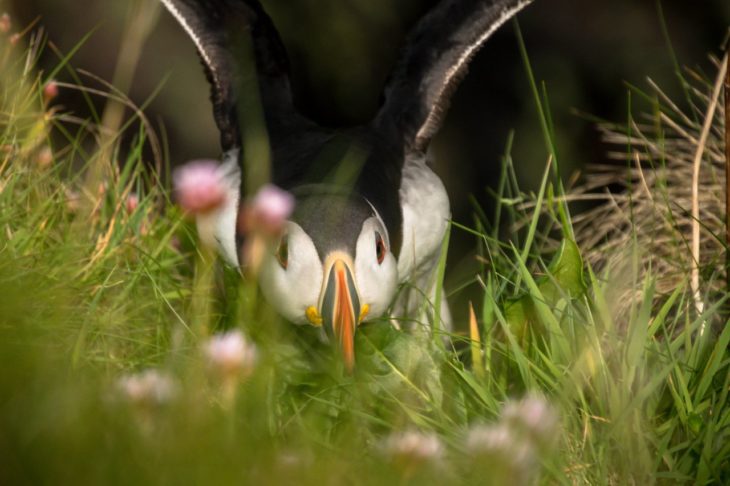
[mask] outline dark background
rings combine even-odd
[[[546,81],[564,178],[588,163],[601,161],[605,150],[592,123],[576,113],[585,113],[617,122],[627,118],[626,83],[644,87],[648,75],[677,100],[681,101],[672,55],[662,29],[657,1],[651,0],[537,0],[518,16],[537,80]],[[281,32],[291,58],[297,104],[304,113],[326,125],[356,124],[368,120],[377,106],[380,90],[407,31],[435,0],[262,0]],[[523,188],[529,189],[537,186],[547,157],[534,104],[511,23],[506,25],[491,39],[473,61],[470,72],[454,98],[446,123],[436,142],[438,169],[450,192],[455,220],[469,224],[471,220],[467,194],[473,194],[487,208],[491,204],[485,188],[494,184],[509,131],[515,129],[513,156]],[[145,47],[130,94],[138,104],[147,98],[168,74],[167,82],[146,111],[156,124],[165,124],[172,164],[199,157],[217,157],[219,150],[208,97],[209,92],[191,42],[165,11]],[[74,58],[73,65],[111,80],[129,2],[118,0],[14,0],[15,25],[27,24],[38,16],[50,40],[66,53],[90,30],[99,27]],[[669,37],[679,64],[713,72],[707,54],[718,54],[730,21],[730,0],[664,0],[661,4]],[[78,94],[63,92],[57,102],[82,116],[88,111]],[[463,259],[474,242],[457,234],[452,262]],[[50,67],[55,59],[49,52],[43,62]]]

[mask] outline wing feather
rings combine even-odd
[[[210,85],[215,120],[221,134],[221,144],[224,152],[239,148],[241,144],[241,139],[237,104],[241,95],[245,93],[245,87],[258,86],[266,117],[280,113],[288,113],[293,109],[289,81],[289,63],[284,46],[270,19],[257,0],[160,0],[190,37],[197,49],[203,63]],[[255,64],[250,67],[246,65],[247,41],[253,48]],[[258,77],[258,84],[250,82]]]
[[[451,96],[466,73],[468,64],[476,53],[498,28],[533,0],[443,0],[420,21],[408,37],[403,53],[386,85],[384,96],[385,101],[375,120],[375,125],[383,129],[395,129],[409,151],[424,151],[442,124]]]

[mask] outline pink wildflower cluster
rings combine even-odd
[[[493,480],[491,484],[503,484],[507,482],[516,486],[534,484],[538,478],[541,454],[546,452],[554,441],[558,428],[558,415],[544,398],[537,396],[530,396],[518,401],[509,401],[504,405],[499,421],[495,424],[488,425],[484,424],[473,426],[469,431],[465,439],[465,447],[467,454],[471,459],[471,466],[477,477],[487,472]]]
[[[203,350],[208,362],[209,367],[213,373],[224,379],[236,379],[248,377],[253,371],[258,357],[258,353],[255,345],[246,339],[240,330],[235,330],[215,335],[204,344]]]
[[[130,193],[127,197],[125,203],[125,207],[126,211],[130,214],[134,212],[138,208],[139,204],[139,198],[138,194],[134,193]]]
[[[267,247],[273,245],[284,230],[286,221],[293,212],[295,205],[295,199],[291,194],[273,185],[269,184],[262,187],[256,195],[242,207],[239,214],[238,229],[244,236],[244,243],[241,253],[243,265],[251,275],[256,275],[264,258]]]
[[[285,227],[286,221],[292,213],[295,205],[294,197],[290,193],[268,183],[262,187],[254,197],[242,204],[238,211],[237,232],[244,236],[244,244],[240,251],[241,264],[253,275],[257,274],[268,245],[279,238]],[[217,222],[216,217],[206,217],[226,204],[228,182],[224,178],[224,172],[216,161],[209,160],[198,160],[187,163],[174,171],[173,179],[177,201],[186,213],[196,215],[201,241],[211,247],[216,244],[214,236]]]
[[[443,466],[444,447],[436,434],[410,430],[392,434],[381,443],[381,452],[385,459],[406,479],[410,478],[422,471],[433,471]]]
[[[194,214],[207,213],[220,207],[226,200],[225,182],[221,173],[218,163],[212,160],[196,160],[188,163],[176,169],[173,175],[173,180],[176,196],[179,204],[187,213]]]
[[[554,443],[558,430],[559,417],[550,404],[542,397],[531,395],[519,401],[509,401],[504,405],[499,420],[493,424],[478,424],[471,427],[462,438],[463,453],[457,459],[468,477],[467,483],[518,486],[536,484],[539,477],[541,459]],[[386,460],[407,480],[414,478],[417,474],[426,475],[440,474],[446,479],[450,473],[443,460],[446,455],[444,447],[436,434],[411,431],[392,434],[380,443],[380,451]]]
[[[276,236],[282,230],[286,220],[292,214],[295,204],[294,197],[289,193],[272,184],[266,184],[257,193],[242,209],[239,221],[239,229],[244,233],[261,233],[268,236]]]
[[[127,375],[121,378],[118,383],[118,387],[124,397],[132,403],[136,405],[149,407],[162,405],[170,401],[177,394],[177,385],[169,375],[153,369],[148,369],[137,374]]]
[[[222,405],[226,408],[231,409],[235,401],[239,384],[253,373],[258,357],[258,352],[256,346],[245,338],[241,330],[234,330],[221,334],[215,335],[203,344],[202,350],[207,360],[210,374],[218,388]]]

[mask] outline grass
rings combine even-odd
[[[516,185],[508,143],[495,218],[477,216],[472,229],[454,223],[453,231],[469,231],[477,240],[482,263],[474,263],[475,280],[483,289],[467,334],[454,334],[445,347],[440,333],[425,337],[396,331],[386,322],[369,323],[357,334],[358,367],[347,376],[313,330],[283,323],[259,297],[255,284],[218,267],[212,292],[201,280],[211,260],[196,248],[190,225],[171,201],[148,157],[151,132],[138,113],[112,137],[100,135],[98,123],[72,118],[44,100],[48,79],[34,70],[37,48],[24,53],[3,39],[0,43],[0,381],[0,476],[1,483],[234,483],[488,483],[630,484],[675,483],[723,484],[730,476],[730,353],[730,326],[723,325],[724,294],[708,293],[704,313],[697,315],[686,278],[667,291],[656,288],[663,275],[643,266],[641,240],[630,240],[623,250],[624,266],[606,266],[597,274],[570,237],[573,225],[549,162],[538,194],[526,194]],[[204,351],[212,330],[241,329],[258,348],[256,367],[230,381],[214,374]],[[133,398],[120,383],[149,368],[165,377],[165,392]],[[528,230],[516,231],[510,241],[499,240],[498,221],[530,221]],[[547,144],[555,154],[546,113],[541,109]],[[704,270],[708,283],[720,278],[724,269]],[[107,175],[90,185],[89,172]],[[58,72],[74,73],[64,58]],[[533,89],[538,107],[546,99]],[[626,303],[625,287],[635,296]],[[552,410],[560,419],[551,427]],[[132,193],[140,204],[127,204]]]

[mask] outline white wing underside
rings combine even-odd
[[[451,217],[449,199],[442,181],[427,165],[425,157],[408,159],[404,166],[400,191],[400,200],[403,211],[403,241],[398,261],[398,272],[400,283],[407,284],[395,301],[392,317],[399,318],[406,317],[412,320],[423,322],[435,297],[436,280],[435,275],[439,260],[442,243]],[[441,317],[445,327],[450,327],[450,316],[448,308],[443,300]]]

